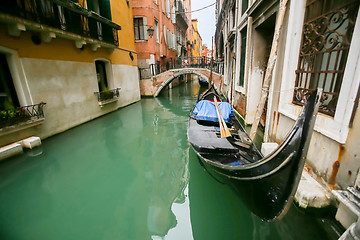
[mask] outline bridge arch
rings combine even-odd
[[[157,97],[162,90],[175,79],[180,76],[182,75],[189,74],[194,74],[204,79],[208,82],[209,82],[209,80],[207,76],[197,71],[202,70],[206,70],[204,69],[193,68],[195,69],[189,68],[181,68],[183,69],[169,70],[175,73],[170,77],[164,81],[162,83],[157,89],[155,93],[154,92],[154,97]],[[208,72],[208,69],[205,69],[207,70]]]

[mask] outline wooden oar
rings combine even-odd
[[[221,136],[221,138],[226,137],[232,136],[231,135],[231,134],[223,118],[220,110],[215,96],[214,97],[214,101],[216,108],[216,110],[218,118],[220,130]]]

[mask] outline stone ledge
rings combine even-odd
[[[22,140],[17,143],[20,143],[24,149],[25,148],[33,149],[33,148],[41,145],[41,139],[38,137],[33,136]]]
[[[18,154],[23,153],[23,149],[21,145],[22,144],[17,143],[13,143],[13,144],[8,145],[0,148],[0,161],[10,157],[14,156]]]
[[[311,177],[311,175],[305,170],[304,169],[300,180],[299,185],[294,198],[300,207],[305,208],[309,207],[318,208],[324,208],[330,206],[332,201],[332,197],[331,193],[324,188],[321,184]]]

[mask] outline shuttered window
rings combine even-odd
[[[135,17],[134,20],[134,26],[135,40],[146,40],[148,39],[147,30],[147,18],[145,17]]]

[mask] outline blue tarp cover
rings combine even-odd
[[[215,103],[208,100],[202,100],[197,103],[195,107],[193,112],[196,117],[196,120],[199,120],[214,121],[218,122],[218,116],[217,116]],[[218,102],[219,108],[223,117],[225,122],[229,122],[230,117],[234,115],[233,109],[231,105],[227,102]]]

